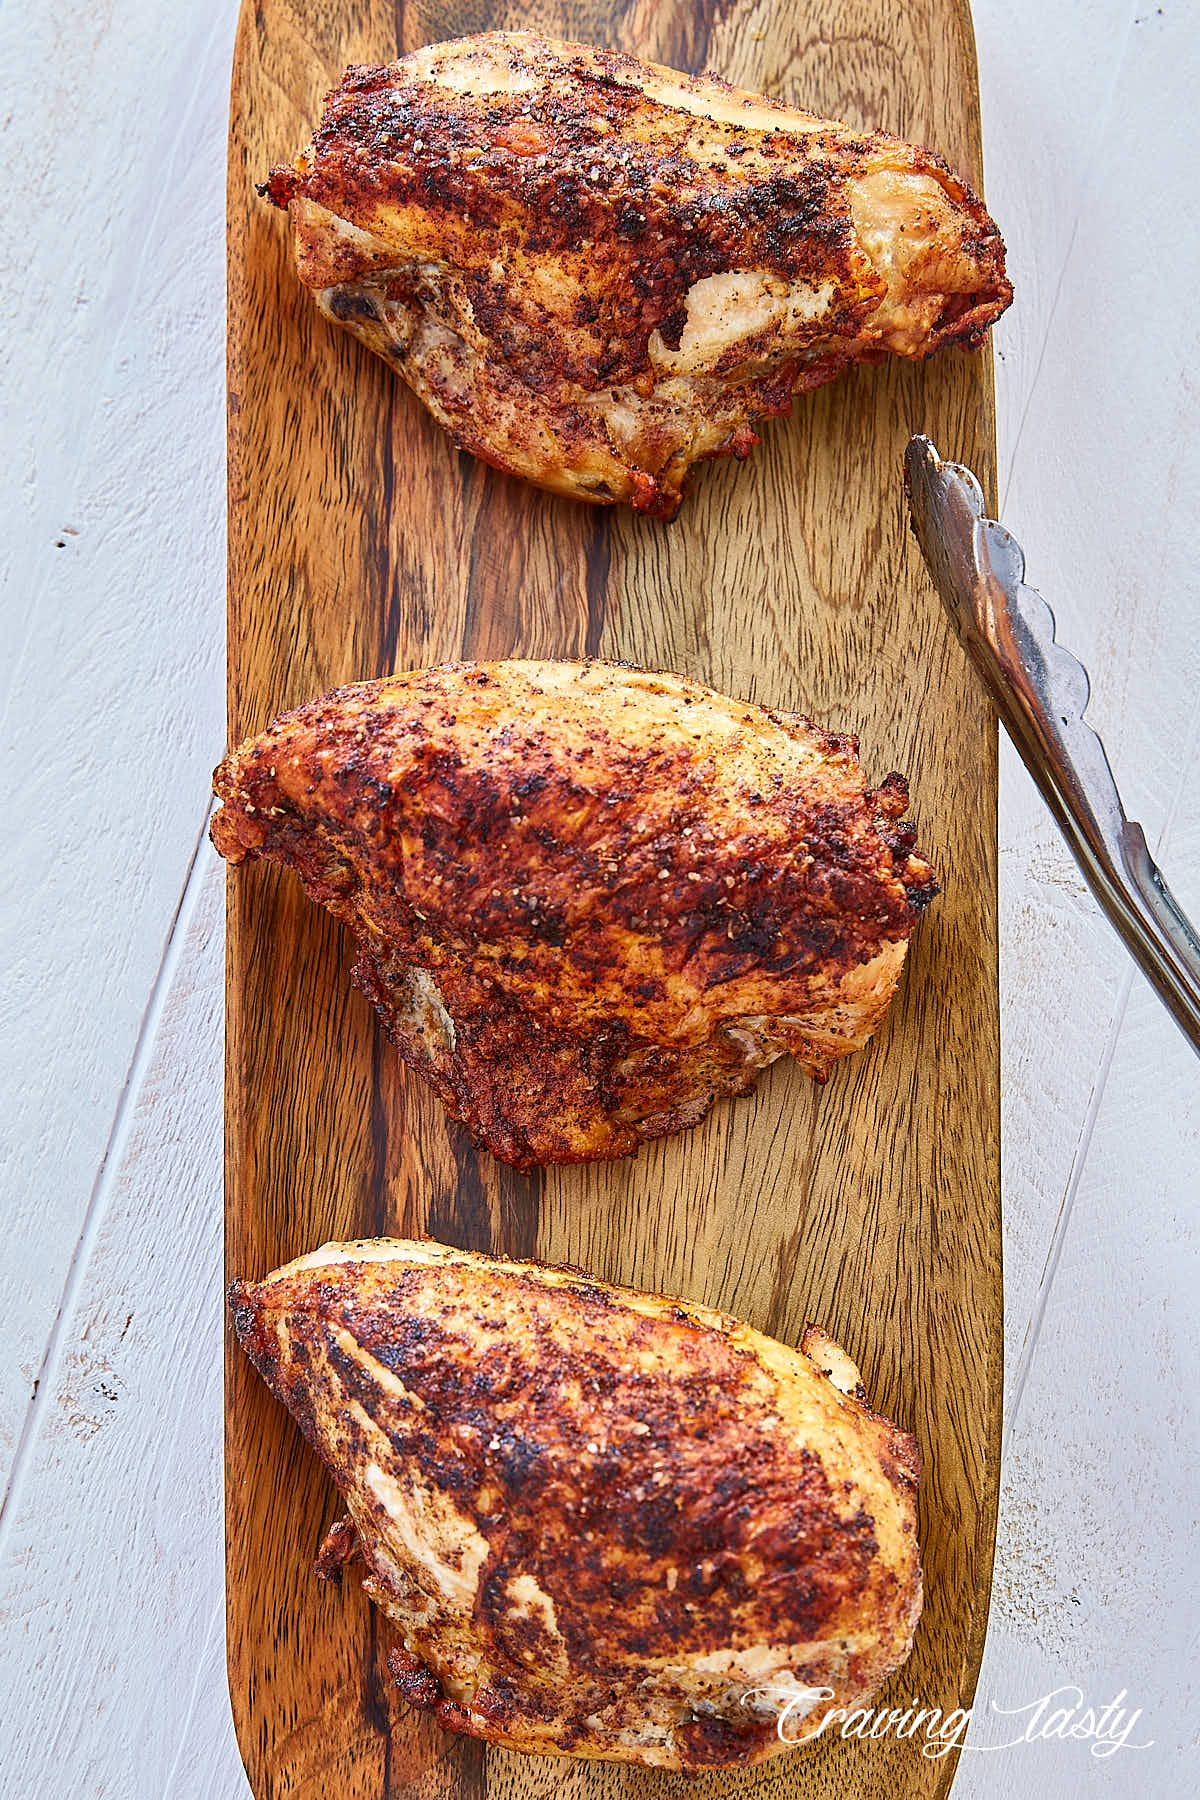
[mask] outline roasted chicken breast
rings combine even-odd
[[[343,688],[284,715],[231,753],[216,771],[213,843],[232,863],[256,856],[294,867],[311,896],[353,926],[362,947],[356,974],[403,1058],[435,1087],[444,1105],[500,1158],[516,1166],[616,1157],[697,1122],[718,1095],[746,1092],[761,1069],[786,1051],[822,1080],[836,1058],[860,1047],[885,1016],[918,914],[937,890],[930,866],[914,849],[903,777],[867,788],[853,738],[818,729],[802,718],[725,698],[689,679],[604,662],[455,664]]]
[[[234,1282],[229,1297],[242,1346],[328,1466],[349,1510],[318,1556],[318,1574],[331,1575],[356,1554],[365,1563],[365,1587],[399,1634],[390,1663],[404,1696],[447,1728],[519,1750],[564,1753],[689,1770],[756,1762],[786,1747],[776,1727],[785,1708],[792,1738],[829,1708],[862,1706],[908,1654],[922,1601],[914,1500],[921,1465],[915,1440],[868,1407],[855,1366],[822,1332],[810,1327],[797,1351],[707,1307],[610,1286],[571,1270],[494,1259],[429,1243],[382,1240],[326,1246],[256,1283]]]
[[[923,356],[949,342],[974,346],[1011,299],[1001,238],[980,201],[937,155],[882,133],[863,133],[733,88],[710,75],[690,76],[612,52],[523,33],[491,33],[427,47],[384,67],[352,67],[332,94],[312,143],[292,164],[274,168],[261,191],[290,213],[298,271],[324,310],[388,359],[462,448],[560,494],[672,516],[688,469],[701,457],[750,452],[756,425],[858,359]]]

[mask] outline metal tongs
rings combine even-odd
[[[942,461],[928,437],[914,436],[906,451],[906,483],[914,531],[940,598],[1007,731],[1057,821],[1097,901],[1195,1049],[1200,1053],[1200,938],[1174,898],[1150,855],[1142,827],[1125,815],[1102,742],[1083,717],[1090,695],[1088,674],[1075,657],[1055,640],[1054,614],[1039,594],[1024,583],[1025,561],[1021,547],[1002,525],[984,515],[981,485],[967,467]]]

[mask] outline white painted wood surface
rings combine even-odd
[[[234,1],[44,6],[0,11],[7,170],[0,273],[7,325],[4,389],[4,742],[10,774],[0,911],[9,948],[0,1037],[6,1254],[0,1266],[0,1793],[16,1800],[245,1800],[224,1690],[220,1473],[221,872],[204,841],[208,771],[223,749],[223,154]],[[1197,1511],[1200,1506],[1200,1068],[1102,923],[1023,770],[1004,755],[1001,840],[1007,1336],[1006,1457],[994,1606],[975,1719],[954,1792],[959,1797],[1176,1795],[1197,1788]],[[1193,6],[1140,0],[976,0],[990,204],[1008,238],[1018,301],[997,333],[1003,510],[1094,685],[1092,708],[1124,792],[1186,904],[1200,914],[1200,582],[1191,546],[1200,485],[1196,426],[1200,266],[1193,170],[1200,152],[1200,20]],[[1030,1718],[996,1716],[1062,1687],[1143,1710],[1127,1749],[1099,1759],[1084,1741],[1043,1740],[999,1750]]]

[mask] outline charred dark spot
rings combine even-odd
[[[441,1682],[433,1672],[403,1650],[392,1650],[387,1657],[388,1667],[404,1700],[410,1705],[421,1710],[433,1710],[442,1702],[444,1693]]]
[[[334,291],[329,302],[330,310],[337,319],[343,322],[349,322],[357,319],[375,321],[380,317],[375,303],[368,294],[345,287],[339,287]]]
[[[735,1766],[748,1761],[769,1737],[770,1727],[748,1721],[744,1724],[736,1723],[718,1715],[705,1714],[697,1716],[677,1729],[676,1740],[685,1749],[689,1762],[697,1769]]]

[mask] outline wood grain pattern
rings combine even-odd
[[[928,1600],[913,1659],[892,1683],[885,1704],[969,1705],[985,1627],[998,1465],[1001,1321],[998,1189],[994,726],[946,632],[907,532],[898,477],[904,442],[919,427],[991,480],[994,456],[990,361],[950,354],[925,367],[862,370],[800,404],[745,466],[711,466],[673,526],[576,506],[524,487],[457,452],[387,368],[321,319],[289,267],[283,220],[258,203],[251,184],[306,139],[322,95],[349,61],[379,61],[426,41],[499,24],[530,24],[728,78],[808,107],[932,143],[978,181],[978,116],[969,19],[959,0],[670,3],[382,4],[377,0],[266,0],[244,9],[235,66],[230,164],[230,502],[229,703],[232,740],[332,684],[460,656],[604,654],[682,670],[727,691],[859,731],[868,773],[909,772],[921,838],[946,886],[916,937],[905,986],[881,1039],[819,1091],[790,1064],[772,1069],[749,1099],[721,1105],[699,1129],[621,1164],[516,1176],[473,1147],[394,1058],[349,980],[351,945],[289,878],[257,865],[233,875],[228,906],[227,1272],[256,1275],[328,1237],[395,1231],[577,1263],[602,1275],[716,1303],[791,1341],[816,1317],[856,1356],[875,1402],[916,1432],[927,1461],[921,1525]],[[336,1499],[315,1461],[231,1342],[226,1356],[229,1676],[239,1743],[259,1798],[519,1797],[659,1792],[890,1796],[945,1793],[953,1770],[898,1742],[822,1746],[751,1773],[687,1783],[641,1771],[518,1757],[445,1737],[398,1704],[383,1664],[384,1629],[355,1590],[325,1591],[309,1571]]]

